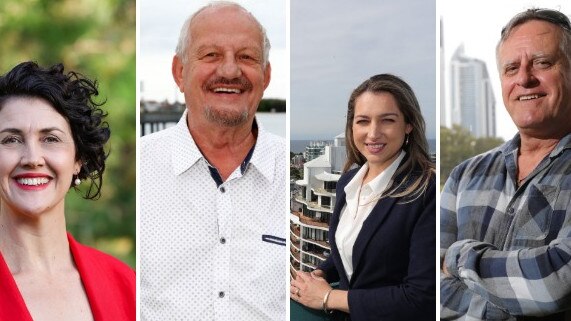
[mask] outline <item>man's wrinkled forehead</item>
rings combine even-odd
[[[238,20],[244,24],[250,24],[258,29],[261,28],[251,13],[243,8],[236,5],[228,4],[229,5],[217,6],[211,6],[204,8],[195,14],[189,26],[191,33],[196,26],[210,23],[223,24],[229,20],[227,19]]]

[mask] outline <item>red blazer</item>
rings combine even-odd
[[[108,255],[89,247],[79,244],[68,232],[68,238],[72,255],[75,262],[88,298],[93,316],[96,321],[136,320],[136,281],[134,271],[122,262]],[[14,279],[0,252],[0,320],[23,321],[33,321]]]

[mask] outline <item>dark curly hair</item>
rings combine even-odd
[[[67,120],[70,126],[76,151],[76,160],[81,161],[81,169],[77,176],[79,179],[91,181],[89,187],[82,196],[86,199],[98,199],[101,194],[101,189],[105,167],[105,161],[108,155],[103,147],[110,137],[110,130],[108,124],[104,119],[107,115],[100,107],[105,102],[99,103],[93,100],[98,95],[97,82],[89,80],[80,74],[73,72],[64,73],[64,64],[57,64],[49,68],[42,68],[34,62],[24,62],[19,64],[6,74],[0,77],[0,110],[7,101],[15,97],[23,97],[40,98],[50,103],[53,108]],[[70,186],[77,189],[74,184],[70,181]]]

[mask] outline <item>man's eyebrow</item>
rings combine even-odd
[[[538,52],[540,53],[535,53],[531,55],[531,59],[529,60],[533,60],[541,58],[552,58],[557,57],[558,54],[549,53],[543,52]],[[502,69],[503,68],[520,64],[520,59],[513,59],[515,60],[510,60],[505,62],[501,64]]]

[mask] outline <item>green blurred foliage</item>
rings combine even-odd
[[[467,159],[490,150],[504,143],[503,139],[495,137],[486,137],[476,138],[470,134],[468,130],[458,125],[453,125],[453,128],[440,127],[440,180],[442,187],[453,169],[462,162]]]
[[[70,190],[66,202],[66,214],[68,229],[78,241],[97,248],[119,258],[131,266],[135,267],[135,190],[136,182],[135,167],[136,135],[136,36],[135,25],[136,13],[135,0],[1,0],[0,5],[0,33],[3,43],[0,53],[0,69],[2,75],[21,62],[31,60],[45,67],[62,62],[67,71],[75,71],[98,82],[100,94],[97,101],[106,101],[102,108],[108,113],[107,120],[111,130],[111,137],[107,147],[110,152],[104,177],[101,197],[98,201],[83,200],[77,192]]]
[[[286,112],[286,101],[282,99],[276,99],[270,98],[268,99],[262,99],[258,107],[257,111],[260,112]]]
[[[290,179],[299,180],[303,179],[303,169],[300,169],[290,165]]]

